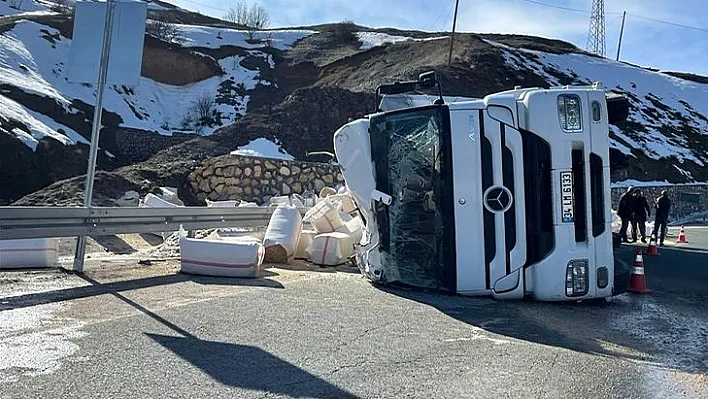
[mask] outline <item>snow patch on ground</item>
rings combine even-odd
[[[708,323],[705,319],[686,314],[682,314],[659,303],[655,299],[646,297],[639,299],[632,298],[627,295],[621,295],[613,299],[620,302],[634,307],[618,313],[610,319],[612,327],[622,331],[634,339],[654,346],[656,355],[652,361],[660,363],[665,366],[691,372],[700,372],[708,367],[708,358],[706,354],[708,338]]]
[[[361,43],[360,50],[365,50],[391,43],[391,44],[410,40],[417,41],[423,41],[445,39],[448,37],[436,37],[419,39],[403,36],[398,36],[377,32],[357,32],[356,35]]]
[[[225,74],[181,87],[163,84],[142,77],[137,87],[107,86],[104,98],[104,109],[119,114],[123,120],[123,126],[170,134],[175,130],[193,130],[184,116],[193,114],[194,104],[200,95],[214,96],[237,87],[242,90],[253,90],[258,84],[265,85],[271,84],[261,79],[259,71],[248,70],[239,64],[245,56],[232,56],[217,61]],[[0,84],[11,85],[25,92],[42,96],[53,100],[71,114],[79,112],[71,102],[76,99],[91,105],[95,102],[95,89],[90,85],[68,82],[66,78],[66,67],[71,44],[70,40],[60,36],[56,29],[32,21],[19,21],[13,29],[0,35]],[[231,92],[229,96],[230,104],[216,103],[216,109],[221,113],[221,125],[226,125],[236,121],[246,113],[249,96]],[[284,47],[306,35],[310,31],[273,31],[277,46]],[[204,40],[199,34],[216,33],[217,28],[201,28],[187,29],[187,37],[194,44],[205,45]],[[65,137],[54,137],[66,144],[82,140],[75,133],[64,127]],[[256,50],[250,50],[249,56],[263,56],[271,67],[275,67],[273,57]],[[60,127],[46,117],[41,121],[55,131]],[[205,127],[198,133],[207,135],[220,126]],[[244,43],[235,39],[225,44],[239,45]],[[242,32],[229,31],[234,37],[246,35]],[[21,139],[31,145],[32,141],[24,134]],[[245,44],[248,47],[263,47]]]
[[[0,278],[0,299],[0,318],[0,383],[16,380],[19,374],[29,376],[41,375],[56,372],[61,366],[63,360],[79,351],[78,345],[70,341],[87,335],[79,329],[85,324],[78,321],[59,317],[57,313],[65,309],[68,305],[61,303],[52,303],[4,309],[10,298],[72,288],[86,285],[84,281],[64,279],[59,276],[43,273],[30,273],[17,276],[16,273],[1,273]]]
[[[620,131],[616,128],[611,129],[617,138],[612,138],[612,147],[631,155],[632,148],[641,150],[652,159],[658,159],[675,156],[682,160],[690,160],[702,167],[708,160],[703,155],[697,156],[690,148],[689,135],[708,131],[708,119],[700,118],[696,113],[708,117],[708,85],[692,82],[607,59],[584,54],[553,54],[532,50],[515,48],[496,42],[484,39],[485,42],[500,49],[507,65],[519,70],[529,70],[542,77],[552,85],[559,86],[565,83],[560,80],[559,75],[569,77],[574,85],[586,85],[599,80],[607,90],[615,90],[629,95],[632,106],[628,120],[639,126],[643,127],[648,131],[635,134]],[[689,120],[694,132],[683,132],[682,120]]]
[[[36,150],[39,140],[48,136],[66,145],[72,145],[78,142],[89,143],[82,136],[70,129],[53,121],[52,119],[44,115],[26,110],[22,105],[0,94],[0,118],[21,123],[30,130],[30,134],[19,128],[12,129],[13,131],[21,141],[34,150]],[[63,134],[56,130],[63,129]]]
[[[30,14],[34,15],[49,14],[47,11],[48,7],[31,0],[0,0],[0,16],[15,15],[21,14],[25,15]]]
[[[253,41],[249,42],[248,32],[244,30],[210,27],[186,25],[176,25],[180,30],[185,38],[181,45],[184,47],[201,47],[213,49],[217,49],[224,46],[234,46],[251,49],[265,48],[268,41],[275,48],[282,50],[288,50],[295,42],[318,32],[310,30],[282,30],[262,31],[254,32]]]
[[[613,182],[611,185],[612,188],[621,187],[628,187],[632,186],[637,187],[655,187],[668,186],[672,186],[673,184],[666,181],[640,181],[632,179],[628,179],[623,181]]]
[[[261,157],[272,158],[286,160],[293,160],[294,158],[278,145],[264,138],[259,138],[249,142],[249,144],[240,147],[236,150],[231,152],[232,155],[239,155]]]

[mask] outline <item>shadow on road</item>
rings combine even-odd
[[[691,373],[708,373],[708,314],[703,310],[708,296],[708,254],[661,248],[659,257],[644,257],[646,274],[650,287],[655,291],[650,295],[622,294],[609,303],[586,302],[582,303],[547,303],[530,301],[503,301],[484,298],[470,298],[396,287],[378,287],[386,292],[430,306],[453,318],[496,334],[545,345],[564,348],[589,354],[649,362],[665,367]],[[624,247],[616,255],[631,265],[634,261],[636,248]]]
[[[194,337],[178,337],[153,334],[146,334],[150,338],[207,374],[214,379],[228,386],[265,392],[275,395],[283,395],[288,397],[329,398],[355,398],[356,396],[298,367],[259,348],[251,346],[202,340]]]
[[[91,285],[15,296],[0,299],[0,311],[34,306],[108,294],[114,294],[127,291],[179,283],[189,281],[199,284],[210,285],[241,286],[276,288],[281,289],[285,287],[277,281],[264,278],[252,279],[244,279],[198,276],[179,273],[173,274],[107,283],[101,283],[84,276],[79,276],[92,284]],[[264,276],[271,276],[275,273],[264,271]]]

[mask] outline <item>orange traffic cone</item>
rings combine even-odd
[[[644,294],[648,294],[652,292],[651,290],[647,288],[643,262],[642,249],[639,247],[637,250],[637,254],[632,270],[630,278],[630,285],[628,291],[635,293]]]
[[[680,229],[679,235],[678,238],[676,242],[678,244],[684,243],[688,243],[687,239],[686,239],[684,226],[682,225]]]
[[[648,249],[648,256],[657,256],[659,255],[658,250],[658,248],[656,244],[656,239],[654,235],[653,234],[650,238]]]

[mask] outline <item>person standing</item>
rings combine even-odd
[[[651,216],[651,209],[646,199],[643,195],[640,189],[636,188],[632,195],[632,226],[633,230],[632,235],[635,243],[637,239],[637,229],[641,235],[641,241],[646,244],[646,222],[649,216]]]
[[[632,213],[632,200],[631,195],[634,189],[631,185],[626,192],[622,193],[619,199],[617,212],[617,216],[621,218],[621,226],[619,234],[622,242],[628,242],[627,235],[627,229],[629,225],[631,219]]]
[[[663,190],[657,199],[656,204],[654,230],[652,234],[657,240],[660,246],[664,246],[665,233],[667,228],[667,224],[669,216],[671,204],[667,191]]]

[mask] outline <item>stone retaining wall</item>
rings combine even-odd
[[[639,187],[649,202],[652,209],[652,215],[650,220],[654,220],[654,207],[656,198],[658,198],[663,190],[667,190],[672,204],[670,215],[670,220],[676,220],[690,215],[695,213],[708,211],[708,184],[682,184],[678,185]],[[613,187],[611,191],[612,195],[612,206],[616,211],[620,195],[627,191],[627,186],[623,187]]]
[[[226,155],[205,160],[188,176],[188,180],[194,193],[199,201],[212,200],[241,200],[261,204],[268,201],[271,197],[296,193],[300,194],[307,190],[314,190],[317,194],[325,186],[337,188],[345,183],[338,166],[328,164],[297,161],[292,161],[236,155]]]
[[[119,157],[129,163],[134,163],[143,161],[162,150],[189,140],[195,138],[195,134],[174,133],[170,136],[164,135],[154,132],[128,128],[121,128],[116,131],[116,146]]]

